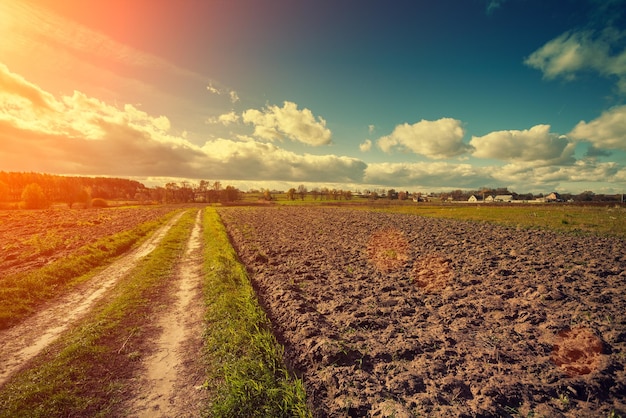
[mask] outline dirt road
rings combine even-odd
[[[161,332],[156,341],[151,342],[156,348],[152,355],[143,360],[142,375],[138,377],[134,387],[135,396],[129,403],[126,409],[131,417],[176,417],[199,416],[202,406],[206,401],[207,391],[201,389],[205,377],[202,362],[202,339],[204,307],[202,297],[202,211],[199,211],[183,257],[176,274],[171,283],[171,292],[175,292],[173,300],[160,315],[158,322]]]
[[[29,361],[55,340],[74,323],[87,313],[94,304],[105,296],[108,291],[144,257],[152,252],[161,241],[167,232],[181,217],[181,213],[172,218],[167,224],[160,228],[145,242],[135,250],[124,256],[80,286],[73,292],[47,304],[38,313],[12,328],[0,331],[0,388],[16,372],[24,366]]]

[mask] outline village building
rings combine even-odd
[[[559,193],[555,192],[553,192],[544,197],[545,202],[562,202],[563,200]]]

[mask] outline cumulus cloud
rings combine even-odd
[[[469,144],[474,147],[473,156],[481,158],[492,158],[512,162],[519,162],[543,164],[549,163],[554,164],[565,164],[572,163],[575,144],[571,143],[565,136],[550,132],[550,125],[541,124],[526,130],[513,130],[495,131],[481,137],[473,136]]]
[[[375,163],[369,164],[366,170],[364,179],[367,183],[405,187],[439,187],[472,188],[487,184],[493,183],[490,168],[480,167],[475,167],[469,164],[453,164],[445,162],[431,162],[429,163]]]
[[[222,124],[226,126],[232,124],[236,123],[238,122],[240,118],[238,114],[237,114],[233,111],[231,111],[231,112],[207,119],[207,123],[214,124]]]
[[[592,160],[578,160],[573,165],[567,166],[550,166],[534,167],[518,163],[510,164],[500,167],[495,167],[493,171],[493,177],[504,183],[515,185],[519,188],[527,189],[532,186],[537,187],[546,187],[562,185],[571,185],[577,183],[612,183],[619,182],[620,177],[626,173],[626,169],[613,162],[599,163]]]
[[[359,148],[361,152],[365,152],[370,151],[372,145],[372,141],[370,139],[366,139],[364,142],[359,145]]]
[[[626,168],[614,162],[600,163],[594,160],[580,160],[569,166],[534,166],[523,163],[513,163],[502,166],[493,165],[481,167],[463,163],[434,162],[426,163],[373,163],[368,165],[365,171],[364,182],[384,186],[437,190],[454,189],[478,189],[486,185],[493,187],[508,187],[512,190],[520,192],[535,191],[549,192],[558,189],[576,191],[587,190],[594,182],[599,185],[618,184],[626,179]]]
[[[330,143],[332,134],[330,130],[326,127],[326,122],[322,117],[315,118],[310,110],[306,108],[300,110],[294,102],[285,101],[283,107],[273,106],[268,106],[261,111],[254,109],[250,109],[245,111],[242,116],[244,122],[250,124],[254,125],[254,136],[270,141],[279,140],[286,138],[314,146],[324,145]]]
[[[394,130],[390,135],[382,137],[378,140],[378,145],[383,151],[388,152],[395,148],[408,151],[434,159],[439,159],[455,157],[465,153],[471,149],[467,144],[463,143],[463,137],[465,133],[460,121],[450,118],[444,118],[434,121],[423,120],[414,124],[410,125],[406,123],[396,126]]]
[[[603,113],[597,118],[589,122],[580,121],[569,134],[570,137],[577,140],[585,140],[590,142],[595,148],[606,149],[622,150],[626,151],[626,105],[611,108]]]
[[[597,35],[592,31],[572,32],[567,32],[550,41],[526,58],[524,63],[529,66],[541,70],[547,79],[551,79],[561,76],[568,80],[573,80],[578,72],[585,71],[594,71],[605,77],[614,76],[618,78],[618,87],[621,92],[626,94],[626,51],[623,41],[625,35],[612,30],[608,29]]]
[[[207,156],[206,166],[210,168],[212,176],[237,180],[241,179],[270,180],[326,182],[361,182],[366,167],[366,163],[354,158],[331,155],[298,154],[281,148],[273,144],[254,141],[241,142],[227,139],[218,139],[206,143],[203,149]]]

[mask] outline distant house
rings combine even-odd
[[[468,202],[473,202],[471,203],[480,202],[482,201],[482,197],[481,196],[471,195],[468,200]]]
[[[510,202],[513,200],[513,196],[511,195],[496,195],[493,199],[494,202]]]
[[[546,196],[545,196],[544,200],[547,202],[562,202],[563,200],[561,196],[556,192],[553,192]]]
[[[494,201],[494,196],[490,195],[486,197],[484,201],[488,203],[490,203]]]

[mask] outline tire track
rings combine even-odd
[[[202,211],[198,211],[195,224],[189,238],[185,252],[173,279],[171,288],[175,295],[169,309],[160,315],[158,323],[161,333],[154,342],[155,352],[144,360],[142,375],[138,377],[133,391],[138,394],[125,409],[130,417],[175,417],[200,416],[202,406],[206,401],[208,392],[200,389],[205,378],[201,355],[202,345],[204,306],[202,295]]]
[[[74,323],[85,315],[94,304],[105,296],[106,292],[110,289],[142,259],[153,251],[162,240],[171,227],[179,220],[183,212],[173,217],[168,223],[154,232],[150,238],[137,248],[113,263],[74,291],[50,303],[37,313],[13,327],[6,330],[0,331],[0,387],[4,385],[14,373],[23,367],[29,361],[55,340]]]

